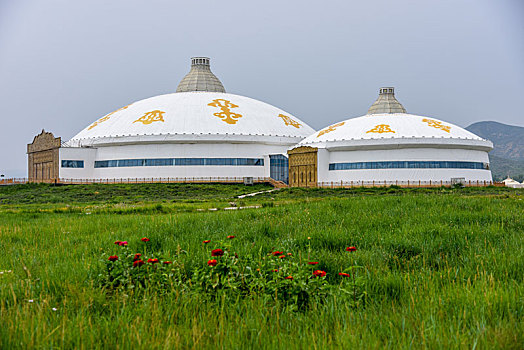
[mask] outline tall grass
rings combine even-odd
[[[501,196],[464,195],[453,192],[446,196],[406,192],[398,196],[357,195],[340,199],[334,190],[333,196],[325,195],[315,201],[303,200],[250,210],[206,212],[137,211],[131,216],[112,211],[74,212],[0,211],[0,295],[0,348],[54,347],[63,348],[130,348],[142,347],[165,348],[347,348],[352,347],[385,348],[523,348],[524,344],[524,207],[519,191]],[[138,297],[132,293],[109,294],[92,283],[100,270],[102,251],[116,251],[115,240],[129,240],[131,248],[138,247],[140,237],[147,236],[160,249],[184,265],[186,269],[206,263],[209,249],[201,244],[203,239],[219,240],[230,234],[237,236],[234,243],[239,255],[282,248],[300,258],[315,259],[332,281],[343,268],[355,263],[366,268],[368,303],[357,310],[333,298],[302,312],[292,312],[279,305],[267,304],[257,297],[204,303],[195,295],[176,291],[161,297],[152,290]],[[357,253],[349,254],[343,250],[348,244],[358,247]]]

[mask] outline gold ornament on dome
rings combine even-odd
[[[390,125],[384,124],[381,124],[377,125],[372,129],[366,132],[367,133],[395,133],[395,131],[391,130]]]
[[[88,128],[88,130],[90,130],[98,125],[103,122],[108,120],[109,119],[111,118],[109,116],[105,116],[96,121],[91,125]]]
[[[317,138],[320,137],[320,136],[333,131],[337,128],[343,125],[344,125],[345,122],[341,122],[330,126],[325,129],[322,130],[318,133]]]
[[[231,112],[230,108],[236,108],[240,106],[234,104],[227,100],[223,99],[216,99],[212,102],[207,105],[209,106],[221,108],[221,112],[214,113],[214,115],[220,118],[225,122],[229,124],[236,124],[238,118],[242,118],[242,115],[237,113]]]
[[[443,130],[444,131],[450,133],[451,126],[441,125],[443,124],[439,121],[424,118],[422,121],[423,122],[428,123],[428,126]]]
[[[154,122],[158,122],[159,121],[164,122],[163,115],[165,112],[158,110],[152,110],[154,111],[147,112],[141,117],[133,122],[133,123],[140,122],[146,125],[150,124]]]
[[[296,128],[300,128],[301,126],[302,125],[288,116],[281,114],[279,114],[278,117],[282,118],[286,126],[292,126]]]
[[[90,130],[95,127],[101,123],[106,121],[109,120],[111,115],[122,110],[128,109],[129,105],[127,105],[112,112],[103,117],[96,121],[90,126],[89,126],[88,130]]]

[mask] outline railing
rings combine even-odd
[[[195,177],[173,178],[169,177],[165,178],[125,178],[103,179],[71,179],[67,178],[44,180],[30,180],[26,178],[22,178],[0,179],[0,185],[24,184],[29,183],[45,183],[68,184],[122,184],[145,183],[244,183],[244,177]],[[270,183],[275,185],[276,181],[270,178],[262,177],[253,177],[253,183]]]
[[[407,188],[445,187],[449,187],[455,185],[455,182],[447,181],[423,181],[419,180],[417,181],[349,181],[327,182],[318,182],[316,187],[329,188],[341,188],[364,187],[384,187],[395,186]],[[481,187],[492,186],[503,187],[506,185],[502,182],[484,181],[466,181],[460,183],[466,187]]]
[[[7,185],[31,183],[46,183],[69,184],[112,184],[155,183],[244,183],[244,177],[211,177],[157,178],[126,178],[104,179],[66,179],[38,180],[30,181],[26,178],[18,178],[0,179],[0,185]],[[318,182],[304,187],[339,188],[366,187],[381,187],[394,186],[414,188],[451,186],[455,184],[450,181],[341,181],[337,182]],[[462,184],[467,187],[480,187],[491,186],[504,187],[504,182],[482,181],[467,181]],[[278,188],[289,186],[282,182],[266,177],[253,177],[253,183],[268,183]]]
[[[140,183],[244,183],[244,177],[194,177],[174,178],[169,177],[165,178],[127,178],[105,179],[61,179],[56,182],[66,184],[116,184],[123,183],[127,184]],[[253,183],[265,183],[270,182],[269,178],[261,177],[253,177]]]
[[[5,179],[3,178],[1,179],[0,180],[0,185],[5,185],[20,184],[24,184],[28,182],[28,179],[26,178],[9,178]]]

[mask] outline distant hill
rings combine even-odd
[[[490,161],[492,173],[495,180],[501,180],[509,176],[519,181],[524,181],[524,127],[513,126],[491,121],[484,121],[475,123],[467,127],[467,130],[483,138],[492,141],[494,145],[494,150],[490,152]]]
[[[484,121],[475,123],[467,127],[466,129],[471,132],[494,143],[494,150],[489,154],[495,156],[510,159],[519,159],[524,160],[524,127],[513,126],[491,121]]]
[[[493,177],[495,181],[500,181],[504,179],[509,176],[514,179],[520,182],[524,181],[524,161],[522,160],[510,159],[494,156],[490,154],[490,164],[492,172]]]

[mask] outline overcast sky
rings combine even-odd
[[[255,98],[284,109],[317,129],[347,118],[363,115],[375,100],[380,86],[395,86],[397,97],[409,113],[432,116],[464,127],[476,121],[492,120],[524,127],[524,0],[450,0],[282,1],[256,1],[200,0],[196,1],[140,0],[0,0],[0,173],[8,176],[26,176],[26,145],[44,128],[66,141],[97,118],[134,101],[175,91],[179,81],[188,72],[192,55],[211,57],[212,69],[229,92]]]

